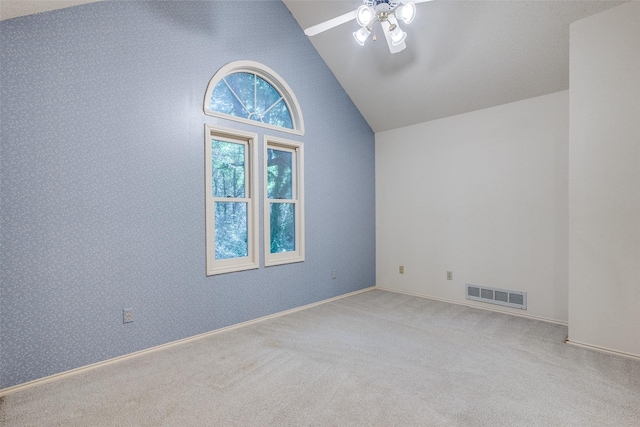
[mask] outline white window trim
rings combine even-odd
[[[260,126],[270,129],[291,133],[298,135],[305,135],[304,122],[299,103],[289,85],[275,71],[264,65],[254,61],[243,60],[230,63],[220,68],[211,79],[206,89],[203,107],[204,113],[208,115],[252,125]],[[246,118],[229,115],[211,110],[210,106],[212,93],[218,83],[224,78],[229,75],[238,72],[243,72],[255,74],[262,78],[270,84],[279,92],[287,106],[292,119],[293,129],[286,128],[264,123]]]
[[[258,194],[259,188],[257,167],[258,157],[258,150],[257,145],[258,137],[257,133],[244,132],[205,124],[205,161],[206,217],[205,221],[206,233],[206,264],[207,276],[212,275],[259,268],[259,209]],[[247,185],[248,189],[243,200],[247,202],[248,244],[248,257],[220,260],[215,260],[215,215],[214,198],[211,191],[212,187],[212,164],[211,141],[212,137],[220,139],[246,143],[248,147]]]
[[[264,209],[263,217],[264,219],[264,258],[265,266],[272,266],[305,261],[304,193],[304,151],[302,143],[265,135],[263,146],[263,187]],[[292,172],[294,173],[293,198],[295,205],[295,251],[271,254],[270,223],[270,199],[268,199],[267,180],[267,163],[268,159],[267,152],[268,148],[284,149],[293,153],[295,165]]]

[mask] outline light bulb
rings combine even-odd
[[[396,26],[391,32],[390,30],[390,35],[392,43],[394,46],[399,44],[403,42],[406,38],[407,34],[401,30],[399,26]]]
[[[361,5],[356,12],[356,20],[360,26],[367,27],[373,19],[374,15],[374,11],[372,8],[365,5]]]
[[[416,15],[416,5],[412,2],[408,2],[397,9],[396,15],[407,24],[411,23],[414,19]]]
[[[369,36],[371,32],[367,27],[363,26],[357,31],[353,33],[353,35],[356,41],[362,46],[364,46],[366,40]]]

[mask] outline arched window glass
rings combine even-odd
[[[217,112],[273,125],[286,128],[293,129],[293,124],[289,110],[284,99],[274,87],[258,75],[242,72],[238,72],[223,78],[216,86],[213,91],[210,102],[211,109]]]
[[[296,99],[289,87],[274,71],[261,64],[250,61],[238,61],[227,65],[219,70],[210,81],[205,98],[204,110],[206,114],[242,121],[303,135],[304,129],[302,116]]]

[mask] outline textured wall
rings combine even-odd
[[[279,2],[187,2],[102,2],[0,22],[1,170],[0,388],[16,384],[374,285],[375,271],[374,135],[285,7]],[[277,71],[295,91],[304,115],[307,135],[300,137],[272,131],[267,133],[305,143],[306,262],[209,277],[205,277],[204,158],[204,122],[265,134],[261,129],[203,115],[202,103],[207,83],[219,67],[240,58],[258,61]],[[121,309],[133,307],[135,322],[123,326]],[[337,270],[337,279],[331,280],[332,269]]]

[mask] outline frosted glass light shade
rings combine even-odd
[[[392,43],[394,46],[399,44],[403,42],[406,38],[407,34],[401,30],[399,26],[396,26],[391,32],[390,30],[390,35]]]
[[[372,8],[365,5],[362,5],[357,9],[356,14],[356,20],[360,26],[368,26],[374,18],[374,11]]]
[[[371,32],[368,28],[363,26],[357,31],[353,33],[353,35],[356,41],[362,46],[364,46],[365,42],[369,36]]]
[[[408,24],[412,22],[416,15],[416,7],[413,2],[409,2],[399,7],[396,14],[398,18]]]

